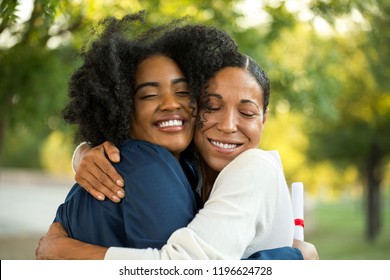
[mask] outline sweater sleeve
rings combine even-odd
[[[248,153],[244,152],[233,161],[220,173],[215,183],[209,199],[203,208],[186,228],[182,228],[175,231],[161,250],[153,249],[146,250],[109,248],[105,258],[110,259],[124,258],[129,259],[241,259],[245,250],[251,243],[255,235],[267,230],[272,220],[275,210],[275,198],[277,194],[277,166],[266,157],[259,156],[259,153]]]

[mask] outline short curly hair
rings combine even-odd
[[[161,54],[173,59],[178,65],[187,79],[192,92],[192,103],[196,104],[207,80],[218,69],[222,66],[224,54],[228,52],[237,52],[237,46],[235,42],[225,31],[212,27],[196,24],[189,24],[185,18],[163,25],[157,26],[138,34],[136,30],[137,24],[144,22],[144,12],[139,13],[128,15],[121,19],[109,17],[99,22],[99,26],[103,31],[88,49],[82,51],[83,64],[74,72],[69,82],[69,93],[70,100],[63,111],[65,122],[72,124],[77,124],[76,141],[86,141],[93,146],[109,141],[118,144],[129,136],[131,119],[133,114],[134,80],[138,64],[152,55]]]

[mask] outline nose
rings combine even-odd
[[[161,99],[160,106],[159,106],[161,111],[174,111],[180,109],[181,105],[178,99],[175,94],[171,93],[167,93],[163,95]]]
[[[218,130],[219,130],[225,133],[235,133],[237,130],[237,125],[236,120],[237,122],[237,116],[234,110],[227,110],[221,114],[219,121],[218,119],[218,124],[217,126]]]

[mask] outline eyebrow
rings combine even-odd
[[[249,99],[242,99],[244,100],[240,100],[241,105],[242,104],[251,103],[257,107],[259,110],[260,108],[260,106],[255,102]],[[211,97],[215,97],[221,100],[223,99],[222,95],[221,95],[217,93],[209,93],[208,96]]]
[[[259,105],[255,102],[251,100],[247,99],[244,99],[239,102],[244,104],[247,103],[251,103],[255,105],[258,109],[260,109]]]
[[[157,87],[161,84],[157,82],[146,82],[138,85],[135,89],[135,92],[136,94],[138,90],[144,87],[150,86],[155,87]],[[187,83],[187,79],[183,78],[176,78],[171,80],[171,84],[177,84],[183,82]]]

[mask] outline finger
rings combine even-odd
[[[112,142],[108,141],[107,141],[103,143],[103,146],[105,153],[112,163],[113,162],[119,162],[120,160],[120,155],[119,150]]]
[[[90,150],[88,154],[86,154],[80,166],[82,170],[88,170],[100,181],[104,184],[105,183],[101,181],[106,179],[101,173],[106,174],[110,179],[113,183],[117,184],[112,189],[109,182],[107,186],[112,191],[116,193],[121,197],[124,197],[124,191],[117,188],[118,187],[124,187],[124,181],[122,177],[116,170],[113,166],[111,161],[108,159],[107,150],[108,153],[115,152],[119,154],[119,150],[110,142],[107,141],[102,144]],[[94,166],[95,165],[100,169],[95,169]]]
[[[125,195],[123,188],[118,186],[106,173],[109,172],[116,172],[115,168],[111,164],[106,158],[100,159],[96,162],[85,159],[80,165],[79,172],[75,174],[76,183],[77,182],[85,187],[91,186],[106,196],[111,197],[113,193],[119,197],[119,198],[123,198]],[[102,170],[102,168],[110,168],[113,170],[109,171]],[[85,184],[85,181],[88,182],[88,185]]]
[[[81,179],[78,180],[79,185],[83,188],[96,199],[101,201],[105,200],[106,197],[113,201],[114,202],[120,202],[120,198],[117,195],[106,188],[103,188],[97,180],[92,180],[93,183],[91,185],[90,181],[86,181]],[[99,188],[103,190],[102,192],[98,190]]]
[[[106,186],[116,193],[120,190],[116,187],[124,187],[124,181],[122,177],[116,170],[105,154],[104,148],[102,143],[102,145],[96,147],[90,150],[89,155],[88,153],[80,164],[80,175],[84,177],[88,180],[88,174],[85,176],[82,175],[82,171],[91,173],[100,181],[101,181],[104,186],[106,178],[102,175],[104,174],[109,177],[109,179],[117,185],[112,187],[109,181]]]
[[[80,172],[75,174],[75,181],[83,188],[95,198],[99,200],[104,200],[105,198],[105,194],[95,189],[94,188],[92,185],[97,183],[93,183],[96,179],[91,173],[87,172]]]
[[[86,154],[85,154],[83,159],[80,163],[78,171],[75,175],[75,180],[88,192],[96,198],[100,200],[104,199],[104,197],[108,197],[111,201],[117,202],[125,196],[123,189],[119,187],[107,173],[113,174],[111,175],[115,177],[116,171],[111,162],[105,157],[103,145],[100,145],[93,148]]]
[[[116,170],[107,159],[101,159],[96,162],[94,167],[89,170],[93,176],[96,180],[90,182],[94,188],[99,191],[110,197],[112,196],[111,192],[120,198],[123,198],[125,195],[124,189],[122,187],[118,187],[118,184],[112,178],[115,174],[119,175]],[[111,173],[113,175],[107,175]]]
[[[116,170],[110,161],[105,158],[99,158],[96,162],[96,164],[99,169],[100,170],[91,170],[98,179],[104,186],[107,182],[107,187],[111,189],[111,191],[115,192],[116,194],[120,189],[117,187],[123,187],[124,185],[124,181],[122,177]],[[115,187],[111,188],[111,182],[115,183]]]
[[[102,201],[106,197],[116,203],[120,202],[121,199],[113,192],[108,188],[102,185],[101,184],[96,178],[92,176],[88,181],[80,177],[77,181],[81,187],[82,187],[95,198]]]

